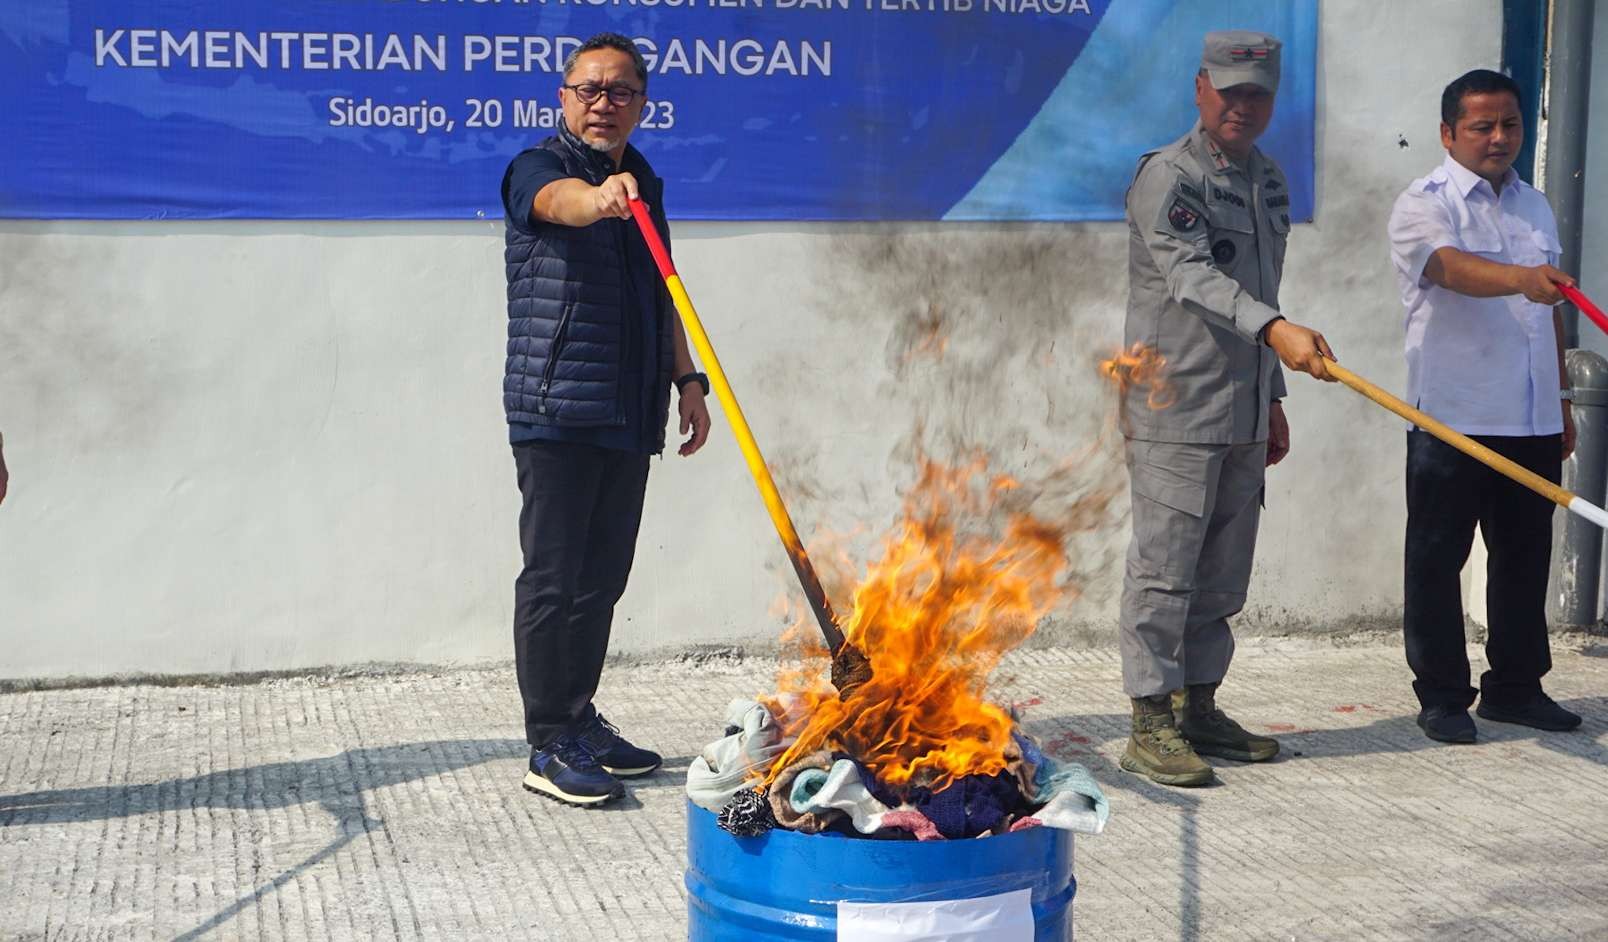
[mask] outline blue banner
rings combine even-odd
[[[16,218],[252,218],[467,219],[501,217],[499,184],[511,156],[555,132],[563,58],[586,37],[608,29],[636,39],[649,62],[648,104],[632,141],[667,181],[666,207],[672,218],[743,220],[1118,220],[1137,155],[1182,135],[1194,121],[1193,84],[1203,32],[1223,28],[1263,29],[1286,43],[1276,117],[1261,146],[1282,163],[1292,187],[1292,218],[1311,219],[1317,0],[615,0],[29,0],[0,4],[0,216]]]

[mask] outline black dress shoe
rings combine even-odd
[[[1568,731],[1577,728],[1583,720],[1580,716],[1560,706],[1544,693],[1538,693],[1529,701],[1521,705],[1511,706],[1491,704],[1482,697],[1476,711],[1480,717],[1494,721],[1519,725],[1547,731]]]
[[[1476,725],[1465,710],[1443,706],[1433,706],[1422,709],[1416,721],[1430,739],[1442,742],[1460,744],[1470,744],[1476,741],[1477,730]]]

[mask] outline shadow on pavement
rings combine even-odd
[[[1416,725],[1416,713],[1403,715],[1365,704],[1345,704],[1332,708],[1336,717],[1376,716],[1371,722],[1328,729],[1300,728],[1287,724],[1261,724],[1243,711],[1234,711],[1255,731],[1270,733],[1280,739],[1281,752],[1271,765],[1383,753],[1408,753],[1436,749],[1474,749],[1497,744],[1532,740],[1544,749],[1608,767],[1608,697],[1588,697],[1558,702],[1585,718],[1580,729],[1570,732],[1549,732],[1478,719],[1479,741],[1475,746],[1453,746],[1429,740]],[[1122,770],[1098,748],[1103,744],[1122,744],[1129,734],[1130,717],[1125,714],[1086,714],[1033,717],[1023,720],[1025,730],[1039,738],[1048,753],[1061,760],[1081,763],[1110,791],[1132,795],[1152,805],[1176,810],[1179,815],[1178,847],[1166,855],[1176,859],[1179,875],[1179,942],[1195,942],[1200,936],[1200,835],[1196,821],[1202,793],[1220,785],[1189,789],[1163,786]],[[1213,766],[1230,767],[1239,764],[1212,759]]]
[[[451,740],[352,749],[331,756],[230,769],[148,784],[114,784],[0,796],[0,827],[79,822],[194,808],[276,809],[317,802],[339,820],[361,811],[362,793],[494,761],[526,757],[528,748],[522,741],[509,739]]]
[[[0,796],[0,828],[86,822],[154,813],[203,809],[269,810],[316,803],[334,818],[338,832],[328,844],[254,889],[177,939],[200,939],[344,848],[348,843],[384,826],[384,821],[369,816],[366,793],[491,762],[527,759],[530,749],[521,739],[440,740],[436,741],[351,749],[331,756],[238,768],[147,784],[114,784]],[[596,810],[604,814],[642,808],[632,790],[682,786],[690,756],[667,757],[664,767],[649,776],[629,781],[626,797]],[[521,788],[517,778],[507,784],[512,791]]]
[[[1608,697],[1586,697],[1560,701],[1560,705],[1582,716],[1584,721],[1579,729],[1568,732],[1549,732],[1512,724],[1493,722],[1474,716],[1479,738],[1474,745],[1451,745],[1430,740],[1416,724],[1416,713],[1403,715],[1358,705],[1380,715],[1367,725],[1330,729],[1300,729],[1274,732],[1282,746],[1279,762],[1389,753],[1445,749],[1474,749],[1505,742],[1533,741],[1544,749],[1608,767],[1608,746],[1599,738],[1608,728]]]

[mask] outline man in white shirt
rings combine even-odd
[[[1395,203],[1389,225],[1393,259],[1405,306],[1409,396],[1425,412],[1555,483],[1575,439],[1563,355],[1559,284],[1575,281],[1554,267],[1561,251],[1554,218],[1543,194],[1521,181],[1511,167],[1524,141],[1518,87],[1510,77],[1477,69],[1450,83],[1442,97],[1441,139],[1449,157],[1429,175],[1413,182]],[[1405,651],[1422,709],[1417,722],[1431,740],[1472,744],[1477,730],[1467,711],[1479,695],[1479,717],[1547,730],[1570,730],[1582,720],[1544,695],[1540,680],[1551,668],[1545,612],[1554,505],[1417,428],[1408,432],[1404,613]],[[1459,577],[1470,550],[1477,523],[1489,554],[1487,661],[1478,692],[1470,685]]]

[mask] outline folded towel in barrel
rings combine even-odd
[[[1032,738],[1020,733],[1015,733],[1026,761],[1035,763],[1033,803],[1042,806],[1030,816],[1046,826],[1098,835],[1103,830],[1110,816],[1109,801],[1089,771],[1080,764],[1061,761],[1047,755]]]
[[[912,833],[919,841],[940,840],[944,839],[935,825],[920,812],[912,809],[898,809],[882,814],[879,823],[883,829],[898,830]]]
[[[736,731],[704,747],[700,755],[694,758],[688,769],[686,793],[693,803],[712,812],[720,812],[738,791],[754,784],[793,740],[785,737],[768,708],[754,701],[737,699],[728,706],[725,714],[726,726]]]
[[[820,826],[809,829],[802,827],[797,829],[818,832],[838,813],[848,816],[856,830],[866,835],[881,828],[880,817],[891,809],[872,795],[862,779],[855,763],[847,759],[837,759],[826,769],[811,767],[800,771],[792,780],[788,801],[792,811],[804,816],[813,816],[820,819]]]
[[[822,809],[819,813],[806,810],[796,810],[791,799],[797,780],[804,777],[808,781],[812,773],[819,772],[824,776],[833,763],[830,752],[822,750],[803,756],[776,774],[769,787],[768,798],[772,812],[779,826],[787,829],[813,834],[825,830],[835,817],[841,814],[833,809]]]

